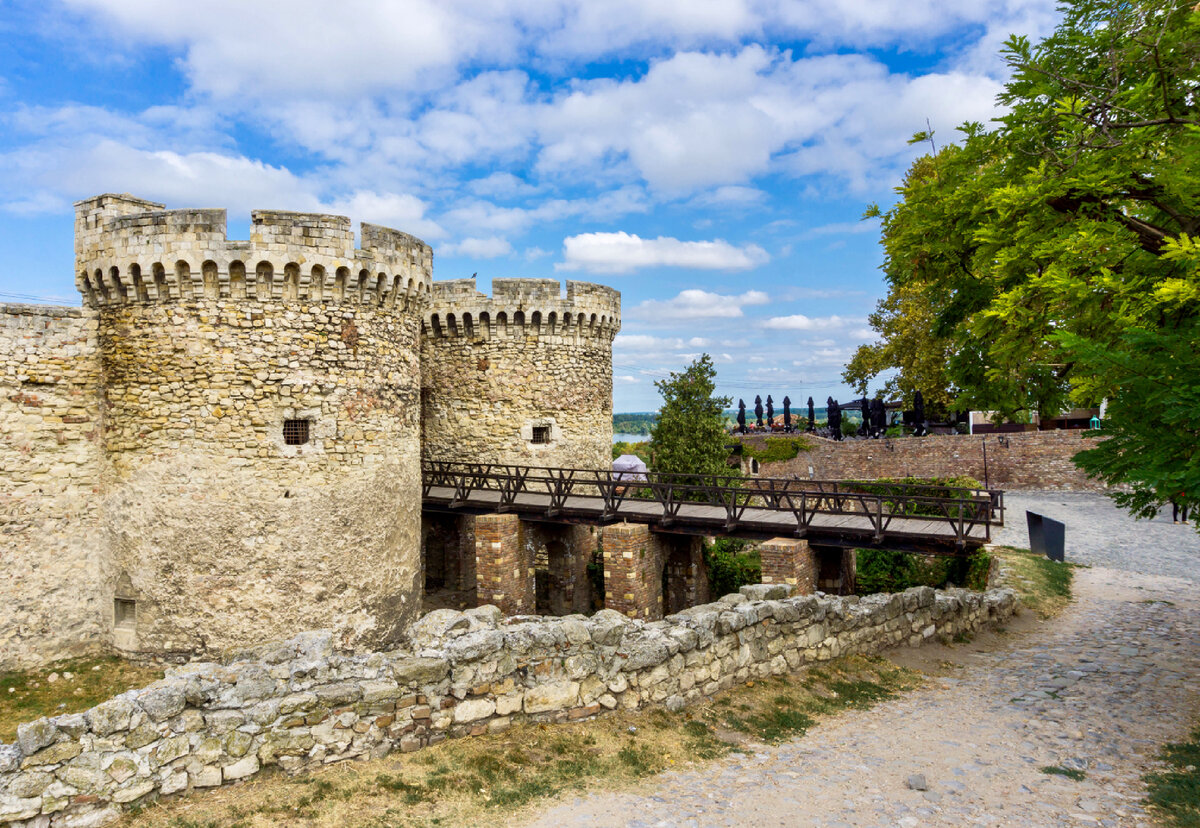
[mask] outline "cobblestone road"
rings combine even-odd
[[[1138,803],[1145,792],[1140,780],[1162,743],[1182,736],[1199,713],[1196,677],[1200,675],[1200,585],[1193,580],[1200,547],[1193,529],[1163,521],[1134,523],[1099,496],[1056,493],[1021,493],[1009,503],[1024,530],[1024,505],[1067,520],[1068,558],[1096,565],[1076,573],[1076,602],[1063,615],[988,652],[975,654],[963,668],[869,711],[853,713],[819,724],[806,737],[693,769],[658,776],[638,792],[601,794],[560,801],[535,819],[533,826],[687,826],[732,825],[893,826],[1138,826],[1151,824]],[[1082,782],[1040,771],[1044,766],[1084,771]],[[928,790],[911,790],[906,781],[913,774],[924,775]],[[1028,545],[1015,534],[1005,542]]]

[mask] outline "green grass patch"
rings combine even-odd
[[[1173,828],[1200,828],[1200,726],[1191,732],[1188,741],[1165,745],[1159,756],[1171,769],[1161,772],[1148,774],[1144,777],[1148,788],[1146,800],[1161,817],[1164,824]]]
[[[1050,618],[1061,612],[1071,600],[1072,592],[1071,587],[1076,566],[1069,563],[1052,561],[1042,556],[1035,555],[1028,550],[1011,547],[997,547],[994,551],[1012,572],[1009,585],[1017,591],[1023,604],[1043,618]]]
[[[162,669],[137,665],[113,656],[62,660],[33,670],[0,673],[0,742],[14,742],[18,724],[32,721],[42,717],[82,712],[125,691],[148,685],[162,678],[164,674]]]
[[[1062,776],[1077,781],[1081,781],[1087,777],[1085,772],[1060,766],[1044,766],[1039,769],[1042,774]]]

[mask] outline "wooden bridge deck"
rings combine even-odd
[[[661,531],[685,534],[721,535],[757,539],[776,537],[804,537],[815,543],[840,546],[877,546],[940,553],[980,546],[990,540],[990,525],[997,521],[985,521],[958,527],[952,522],[920,516],[885,515],[886,524],[881,533],[867,513],[811,513],[805,526],[791,509],[748,506],[731,526],[726,507],[684,502],[678,505],[674,516],[664,520],[666,508],[656,500],[626,499],[607,509],[603,496],[567,495],[555,508],[551,494],[524,491],[506,496],[498,489],[476,488],[463,495],[452,486],[426,485],[424,507],[435,510],[474,513],[507,511],[538,519],[561,522],[597,524],[624,521],[647,524]]]

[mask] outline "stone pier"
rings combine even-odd
[[[760,552],[763,583],[785,584],[795,586],[797,594],[811,594],[816,591],[818,575],[818,563],[814,553],[806,540],[790,538],[774,538],[760,545]]]
[[[479,605],[494,604],[506,615],[532,614],[535,607],[535,580],[533,563],[527,547],[521,540],[521,520],[516,514],[495,514],[477,515],[474,525],[477,586],[477,601]]]
[[[650,531],[648,525],[621,523],[603,527],[602,540],[604,563],[605,607],[619,612],[629,617],[651,620],[662,618],[662,551],[660,539]]]

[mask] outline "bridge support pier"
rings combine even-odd
[[[760,551],[763,583],[786,584],[796,586],[796,594],[811,594],[816,591],[819,567],[816,555],[808,542],[802,539],[786,538],[774,538],[761,544]]]
[[[653,534],[647,525],[621,523],[602,527],[602,538],[604,565],[605,607],[622,613],[632,618],[657,619],[662,618],[662,549],[659,537]]]
[[[506,615],[529,614],[535,612],[535,579],[533,562],[527,545],[522,542],[522,523],[518,515],[510,513],[476,515],[474,528],[475,542],[475,562],[477,581],[477,601],[479,605],[494,604]]]

